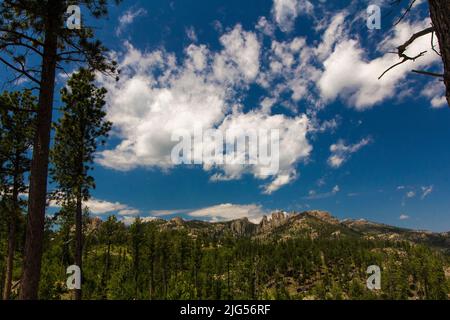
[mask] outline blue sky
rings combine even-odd
[[[443,86],[434,79],[410,74],[412,69],[440,70],[440,60],[429,48],[431,39],[426,37],[411,47],[411,54],[428,49],[426,55],[414,63],[404,64],[378,81],[378,76],[398,59],[391,52],[413,33],[429,25],[426,1],[419,1],[411,15],[394,29],[393,25],[401,7],[392,8],[381,1],[231,0],[223,1],[213,0],[141,1],[129,0],[111,9],[110,18],[99,22],[85,21],[96,25],[99,37],[112,51],[123,72],[119,83],[103,77],[98,82],[108,89],[108,118],[114,122],[113,135],[104,150],[100,151],[94,174],[97,184],[90,206],[92,212],[101,216],[117,214],[123,219],[154,216],[171,218],[177,216],[215,221],[248,216],[254,221],[273,210],[300,211],[312,209],[326,210],[339,218],[366,219],[404,227],[442,231],[450,231],[450,125],[450,112],[443,98]],[[170,131],[196,125],[223,130],[230,127],[279,128],[285,130],[280,142],[281,174],[262,179],[255,169],[247,166],[233,167],[173,166],[167,159],[173,146],[170,142]],[[368,30],[366,23],[366,7],[377,2],[382,8],[381,30]]]

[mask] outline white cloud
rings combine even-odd
[[[192,210],[188,209],[177,209],[175,210],[154,210],[150,211],[150,213],[151,215],[159,217],[160,216],[166,216],[173,215],[184,214]]]
[[[322,193],[318,193],[314,190],[310,190],[308,193],[308,196],[303,197],[304,200],[317,200],[324,199],[332,197],[336,195],[341,191],[339,185],[335,185],[332,190],[328,192]]]
[[[259,223],[263,217],[267,212],[259,205],[252,204],[250,205],[221,204],[214,206],[197,210],[189,213],[188,215],[194,218],[206,219],[214,222],[235,220],[237,219],[248,218],[251,222],[255,223]]]
[[[119,17],[119,24],[117,28],[116,29],[116,36],[120,36],[125,29],[131,24],[132,24],[137,17],[143,16],[147,15],[147,11],[143,8],[140,8],[136,9],[132,8],[132,9],[127,10],[124,14]]]
[[[340,187],[337,185],[333,188],[332,193],[334,194],[338,194],[336,193],[340,192]]]
[[[434,186],[423,186],[421,187],[422,193],[421,200],[422,198],[422,200],[426,198],[428,196],[433,192]]]
[[[268,21],[266,17],[260,17],[255,27],[256,29],[257,30],[261,32],[265,35],[271,37],[274,35],[275,29],[274,25],[269,21]]]
[[[191,45],[185,49],[185,57],[178,62],[174,55],[161,50],[149,52],[141,52],[127,42],[125,54],[117,54],[122,77],[119,82],[99,75],[100,83],[108,89],[108,119],[114,123],[114,134],[121,140],[118,145],[99,154],[98,161],[101,165],[117,170],[128,171],[139,167],[158,168],[166,170],[172,169],[171,152],[176,143],[171,141],[172,133],[181,130],[193,133],[195,128],[212,129],[230,132],[241,132],[247,129],[255,129],[255,123],[258,123],[257,129],[277,129],[281,131],[280,140],[280,172],[264,188],[264,193],[271,193],[298,177],[296,166],[298,162],[307,158],[312,149],[307,139],[309,129],[309,119],[301,114],[295,117],[272,115],[266,110],[257,109],[244,113],[240,101],[242,95],[257,78],[260,68],[260,54],[261,46],[255,34],[244,30],[240,24],[219,38],[224,48],[217,52],[212,52],[204,45]],[[222,166],[204,166],[205,171],[220,171],[212,176],[212,180],[240,179],[244,174],[251,174],[259,179],[266,179],[258,165],[246,166],[229,164]]]
[[[99,215],[111,213],[131,212],[130,210],[136,210],[131,208],[127,205],[117,202],[112,202],[96,199],[90,199],[84,203],[84,206],[88,208],[90,212],[96,215]]]
[[[328,159],[328,163],[331,167],[336,168],[340,167],[347,161],[348,161],[352,154],[357,152],[372,142],[372,138],[364,138],[359,142],[355,144],[351,145],[346,145],[343,140],[338,141],[338,143],[334,144],[330,147],[331,154]]]
[[[410,199],[415,197],[416,195],[417,194],[413,191],[410,191],[406,193],[406,197]]]
[[[214,58],[214,75],[217,80],[231,83],[235,83],[239,80],[251,81],[255,79],[258,74],[260,67],[260,52],[261,46],[256,36],[253,32],[248,32],[243,30],[241,25],[237,24],[232,31],[223,35],[220,39],[221,44],[223,45],[224,49],[220,54],[216,54]]]
[[[175,143],[170,138],[174,130],[186,130],[192,132],[194,128],[224,130],[241,130],[245,128],[255,128],[254,123],[258,123],[258,128],[279,129],[285,132],[280,142],[280,172],[263,186],[263,192],[270,194],[299,177],[300,173],[296,171],[298,163],[308,159],[312,149],[308,134],[323,132],[337,126],[336,118],[324,123],[317,118],[317,111],[327,103],[340,98],[359,110],[369,108],[395,94],[412,66],[406,64],[388,74],[381,80],[376,79],[386,68],[397,61],[395,55],[386,53],[404,41],[415,31],[429,24],[428,20],[420,22],[402,21],[378,46],[378,52],[383,52],[382,56],[370,61],[366,58],[369,54],[362,49],[360,41],[352,35],[347,21],[348,13],[344,11],[322,20],[316,27],[320,39],[311,46],[305,37],[294,37],[282,42],[272,39],[270,48],[264,51],[256,33],[244,30],[240,23],[220,37],[221,49],[215,52],[203,44],[192,44],[185,49],[185,55],[180,58],[161,49],[149,52],[141,51],[126,43],[126,52],[116,54],[122,74],[119,83],[100,76],[100,81],[108,90],[108,117],[114,124],[114,133],[120,143],[99,154],[98,162],[106,167],[126,171],[141,167],[169,170],[173,167],[170,155]],[[311,14],[314,8],[308,1],[275,0],[273,8],[274,21],[286,31],[300,13]],[[261,180],[268,178],[260,174],[260,167],[228,164],[223,166],[203,166],[214,181],[237,179],[248,173]],[[355,152],[369,143],[371,139],[363,139],[359,144],[347,145],[342,141],[332,146],[334,150],[327,162],[333,167],[338,168]],[[266,92],[267,96],[261,97],[259,106],[242,106],[242,102],[250,87],[255,84],[260,85]],[[254,28],[274,38],[274,25],[262,16]],[[423,37],[408,50],[407,54],[412,54],[429,45],[429,39]],[[424,66],[439,59],[430,53],[416,62],[414,67]],[[273,115],[272,110],[281,105],[294,112],[295,116]],[[304,110],[299,111],[299,103],[305,99],[308,103]],[[196,41],[193,28],[188,29],[192,41]],[[430,95],[431,89],[422,93]]]
[[[410,219],[410,216],[406,215],[407,214],[403,214],[401,215],[400,215],[399,219],[402,220],[406,220]]]
[[[389,67],[400,61],[395,54],[388,53],[406,41],[412,34],[429,26],[431,22],[427,19],[419,22],[403,21],[395,27],[392,33],[382,41],[377,50],[384,52],[383,56],[367,61],[368,54],[361,46],[360,42],[346,34],[337,42],[331,55],[323,62],[324,70],[317,84],[322,98],[326,102],[330,102],[340,97],[350,105],[359,110],[370,108],[388,98],[392,97],[399,92],[406,77],[412,69],[420,69],[432,64],[440,59],[436,54],[429,52],[414,62],[408,62],[401,65],[386,74],[382,79],[378,80],[379,76]],[[429,50],[431,39],[431,35],[420,38],[411,45],[405,53],[409,56],[415,56],[421,52]]]
[[[309,15],[313,13],[314,5],[313,7],[312,3],[306,0],[274,0],[272,12],[274,20],[282,31],[287,32],[291,31],[294,25],[296,18],[301,15]]]
[[[436,81],[430,83],[422,90],[421,94],[426,97],[430,99],[431,99],[431,104],[432,108],[443,108],[441,107],[447,106],[447,101],[445,95],[445,87],[442,81]]]
[[[120,202],[113,202],[92,198],[87,201],[83,202],[83,206],[87,208],[91,213],[95,215],[112,214],[116,213],[123,216],[132,215],[136,215],[140,213],[140,211]],[[49,206],[53,208],[59,208],[62,206],[54,200],[50,200]]]
[[[95,214],[102,214],[124,210],[128,207],[127,206],[118,202],[112,202],[101,200],[96,199],[92,199],[85,202],[85,206],[88,207],[91,212]]]
[[[280,129],[279,151],[279,169],[278,173],[273,181],[264,187],[264,193],[269,194],[273,193],[283,186],[293,181],[297,176],[296,165],[299,161],[307,159],[312,151],[312,147],[307,140],[308,126],[308,120],[306,116],[301,116],[293,118],[289,118],[283,115],[277,115],[269,116],[257,111],[253,111],[245,114],[241,113],[233,114],[226,118],[219,128],[224,131],[231,134],[238,135],[241,130],[246,131],[254,127],[257,122],[259,130],[267,130]],[[224,174],[220,177],[225,180],[240,178],[244,174],[250,172],[257,178],[262,179],[268,178],[261,171],[261,166],[250,166],[232,165],[225,165],[221,168]]]
[[[195,28],[191,26],[191,27],[186,28],[186,34],[189,40],[191,40],[193,42],[197,42],[198,40],[197,33],[196,35]]]
[[[296,178],[296,175],[294,171],[291,175],[280,175],[270,183],[264,187],[264,193],[267,194],[271,194],[276,191],[278,190],[285,185],[290,183],[290,182]]]
[[[141,212],[140,210],[136,209],[123,209],[118,212],[120,216],[135,216],[140,214]]]
[[[345,10],[341,12],[339,12],[332,17],[323,34],[322,39],[320,43],[314,50],[314,54],[320,61],[324,61],[331,54],[336,43],[345,39],[346,34],[345,33],[347,29],[345,24],[345,20],[348,14]]]
[[[315,88],[323,72],[319,67],[321,62],[331,54],[334,45],[338,40],[343,38],[345,17],[347,13],[339,13],[333,17],[321,37],[321,41],[315,46],[309,46],[305,37],[295,37],[287,41],[281,42],[273,39],[270,50],[266,51],[266,57],[267,61],[264,65],[263,72],[259,75],[258,82],[264,89],[271,93],[273,99],[277,102],[283,99],[282,104],[296,112],[298,101],[305,100],[314,108],[320,107],[320,101]],[[285,101],[283,96],[290,95],[290,101]]]

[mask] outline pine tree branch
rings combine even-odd
[[[31,80],[39,85],[41,84],[39,80],[38,80],[27,72],[24,67],[25,66],[21,65],[21,68],[19,68],[10,63],[6,60],[1,57],[0,56],[0,61],[13,70],[22,74]]]

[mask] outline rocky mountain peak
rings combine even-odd
[[[236,235],[241,236],[245,236],[250,235],[254,232],[255,226],[256,225],[252,224],[245,216],[245,218],[237,220],[231,221],[230,224],[230,228],[232,232]]]
[[[335,225],[340,223],[340,222],[337,218],[333,217],[330,213],[325,211],[313,210],[314,211],[309,211],[305,212],[305,214],[316,218],[328,223],[333,224]]]
[[[183,225],[184,224],[184,220],[180,217],[176,217],[170,220],[170,221],[175,224],[179,226]]]
[[[288,221],[289,217],[289,216],[286,212],[278,211],[277,211],[272,213],[270,217],[264,216],[259,226],[259,227],[261,231],[265,231],[269,229],[278,227],[284,224]]]

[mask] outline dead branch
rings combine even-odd
[[[413,36],[402,45],[397,48],[399,56],[404,53],[407,49],[413,42],[419,38],[435,31],[434,27],[430,27],[428,28],[423,30],[412,35]]]
[[[397,48],[397,53],[400,59],[403,59],[400,62],[395,64],[387,69],[383,73],[378,79],[379,80],[387,73],[396,67],[408,61],[414,61],[420,57],[422,57],[427,51],[422,52],[416,56],[414,57],[409,57],[409,56],[405,54],[405,52],[410,45],[417,39],[426,35],[434,32],[434,27],[430,27],[428,28],[423,30],[412,35],[410,39],[408,39],[405,43],[398,47]]]
[[[442,57],[441,53],[436,50],[434,42],[434,37],[435,33],[433,30],[431,40],[431,46],[433,51],[438,55]]]
[[[420,57],[422,57],[428,51],[424,51],[414,57],[410,57],[404,54],[401,54],[399,57],[404,59],[398,63],[397,63],[390,67],[385,71],[383,73],[378,79],[379,80],[387,73],[391,70],[400,65],[408,61],[414,61]]]
[[[414,73],[430,76],[442,78],[444,77],[444,74],[440,74],[432,72],[426,71],[416,70],[412,70],[413,74]]]
[[[412,0],[409,5],[408,7],[399,19],[394,25],[395,26],[397,26],[406,16],[411,10],[413,6],[416,2],[418,0]]]

